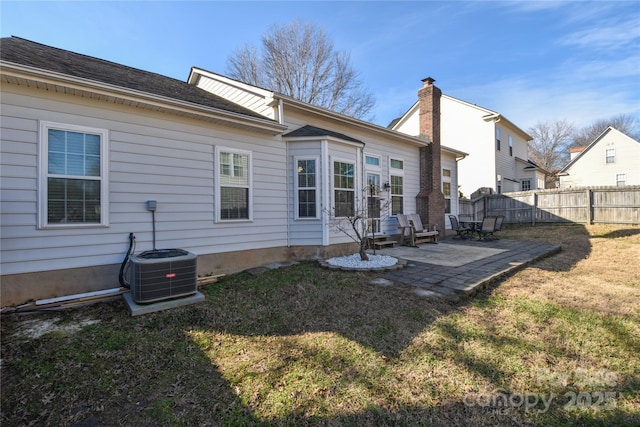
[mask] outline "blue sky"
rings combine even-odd
[[[42,2],[1,0],[0,5],[0,30],[2,37],[15,36],[185,80],[192,65],[225,75],[228,56],[247,43],[259,44],[260,36],[273,24],[285,24],[295,20],[310,21],[324,28],[339,50],[349,51],[354,66],[363,82],[375,95],[376,103],[374,123],[386,126],[392,119],[401,115],[415,102],[423,77],[432,76],[444,93],[501,113],[525,130],[539,121],[567,119],[579,127],[600,119],[624,113],[640,119],[640,1],[555,2],[439,1],[386,2],[382,1],[298,1],[294,2],[152,1],[101,2],[93,1]]]

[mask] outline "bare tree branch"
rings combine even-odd
[[[581,129],[574,134],[573,140],[571,147],[587,146],[592,142],[605,130],[610,126],[614,127],[617,130],[637,140],[640,140],[640,132],[638,123],[638,119],[629,115],[622,114],[606,119],[601,119],[596,121],[590,125]]]
[[[534,138],[529,144],[529,158],[539,166],[549,171],[561,169],[566,163],[569,155],[568,148],[571,142],[574,131],[573,125],[565,120],[558,120],[554,121],[539,122],[527,131]]]
[[[349,53],[342,51],[336,51],[333,43],[322,28],[317,27],[310,23],[296,21],[288,25],[274,25],[263,35],[260,52],[250,44],[236,51],[227,59],[227,72],[231,77],[253,85],[266,88],[292,97],[305,102],[358,118],[374,119],[370,115],[375,104],[374,96],[362,85],[357,72],[351,66]]]

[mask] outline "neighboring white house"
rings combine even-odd
[[[463,195],[468,197],[481,187],[487,187],[498,193],[538,189],[544,187],[546,172],[528,159],[528,142],[533,138],[501,114],[443,94],[441,100],[441,144],[469,154],[459,163],[458,184]],[[412,135],[419,135],[419,103],[417,102],[401,117],[393,121],[388,127]]]
[[[580,150],[572,150],[570,162],[560,171],[559,176],[561,189],[576,187],[640,185],[640,142],[635,140],[612,127],[608,128],[587,146]]]
[[[236,94],[250,98],[254,94],[259,106],[228,96],[219,96],[205,83],[213,81],[206,72],[194,69],[189,84],[160,75],[14,37],[0,40],[1,111],[0,116],[1,264],[1,306],[14,305],[33,300],[118,287],[118,270],[128,248],[128,233],[136,234],[136,252],[152,249],[152,215],[146,208],[147,200],[157,201],[155,216],[158,248],[182,248],[198,255],[198,273],[230,273],[263,264],[290,259],[317,259],[353,251],[349,238],[334,228],[334,222],[377,199],[382,207],[376,224],[381,232],[398,233],[395,212],[420,213],[426,222],[445,225],[440,181],[425,173],[431,161],[440,166],[440,157],[431,156],[437,143],[348,117],[257,88],[247,87]],[[450,150],[451,159],[441,164],[453,170],[461,152]],[[367,184],[374,184],[379,191],[367,198]],[[432,84],[423,90],[440,93]]]

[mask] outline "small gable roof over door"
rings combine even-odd
[[[323,137],[328,136],[344,140],[346,141],[364,144],[363,142],[357,139],[348,136],[344,134],[332,131],[309,125],[307,125],[302,127],[283,135],[283,137]]]

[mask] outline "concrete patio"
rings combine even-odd
[[[423,244],[418,247],[398,247],[376,250],[377,254],[393,256],[407,261],[406,268],[387,272],[381,277],[387,281],[412,286],[418,295],[437,297],[455,301],[472,295],[498,277],[514,272],[539,259],[556,253],[561,250],[560,246],[541,242],[503,239],[497,240],[485,240],[446,238],[435,244]]]

